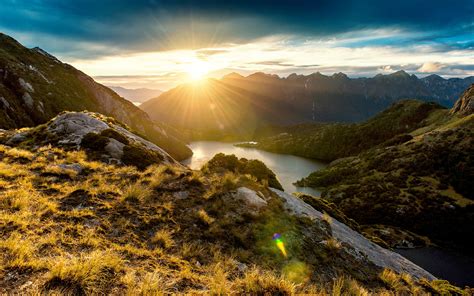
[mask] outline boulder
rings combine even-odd
[[[267,205],[267,202],[258,195],[257,192],[245,187],[241,187],[237,189],[237,191],[233,196],[234,198],[239,199],[245,202],[250,207],[258,210],[263,207]]]

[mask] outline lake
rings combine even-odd
[[[234,154],[239,158],[256,159],[263,161],[277,176],[285,191],[289,193],[298,192],[303,192],[317,196],[321,195],[319,191],[311,188],[301,187],[296,187],[292,183],[304,177],[308,176],[311,172],[319,170],[327,166],[327,164],[313,160],[295,156],[268,152],[252,148],[235,147],[233,143],[216,142],[206,141],[193,142],[189,145],[193,152],[193,156],[182,163],[194,169],[199,169],[217,153]],[[474,286],[474,259],[464,256],[452,251],[433,248],[422,248],[420,249],[394,250],[398,253],[417,264],[439,278],[447,279],[451,282],[461,286],[467,285]]]
[[[233,154],[240,158],[257,159],[264,162],[276,175],[285,191],[289,193],[298,192],[302,192],[314,195],[319,196],[321,192],[315,189],[304,187],[295,187],[292,183],[302,178],[307,176],[312,172],[319,170],[327,166],[325,163],[296,156],[273,153],[260,150],[253,148],[234,147],[234,143],[230,143],[207,141],[191,142],[189,145],[193,152],[193,156],[182,163],[193,169],[199,169],[216,154],[220,153],[229,154]]]
[[[397,249],[395,251],[431,273],[435,276],[449,281],[453,284],[463,287],[467,285],[474,287],[474,259],[455,251],[442,249],[431,247],[426,248],[410,249]]]

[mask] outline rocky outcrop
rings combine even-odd
[[[385,249],[370,241],[362,235],[344,224],[333,218],[330,224],[333,236],[340,241],[346,243],[352,247],[363,257],[367,257],[367,259],[379,267],[391,269],[399,273],[407,273],[418,279],[422,278],[431,279],[435,278],[433,275],[400,255],[389,250]],[[286,209],[295,215],[301,217],[306,217],[312,220],[321,220],[325,219],[322,213],[316,210],[301,200],[289,194],[275,189],[270,189],[285,201],[284,205]]]
[[[154,163],[160,163],[180,165],[177,161],[172,158],[167,152],[153,143],[138,136],[113,119],[109,118],[97,113],[87,112],[65,112],[54,118],[45,125],[11,134],[5,142],[9,145],[17,145],[35,138],[35,144],[50,144],[68,149],[83,149],[93,158],[112,163],[131,165],[142,168]]]
[[[267,202],[256,192],[255,191],[245,187],[241,187],[237,189],[237,192],[232,196],[235,198],[241,200],[251,208],[257,210],[262,208],[267,205]]]
[[[64,111],[81,111],[86,110],[103,114],[114,118],[126,125],[166,151],[176,159],[182,160],[191,156],[192,152],[181,139],[180,132],[157,122],[153,122],[146,113],[138,108],[132,103],[121,97],[110,89],[98,83],[84,73],[67,64],[61,62],[53,56],[38,48],[30,49],[24,47],[11,37],[0,33],[0,93],[0,128],[8,129],[34,126],[44,123]]]
[[[456,102],[451,110],[451,113],[460,115],[462,116],[466,116],[471,114],[474,113],[474,84],[472,84],[463,94]]]

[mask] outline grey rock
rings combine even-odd
[[[84,170],[83,166],[78,163],[73,163],[75,164],[59,164],[58,167],[64,170],[72,170],[78,173],[79,174]]]
[[[111,156],[114,158],[121,159],[123,155],[123,149],[125,145],[122,143],[112,138],[109,138],[109,142],[108,143],[104,148],[109,154]]]
[[[400,273],[407,273],[418,279],[423,278],[431,280],[436,278],[432,274],[400,255],[384,248],[370,241],[362,235],[332,217],[331,227],[333,236],[340,242],[346,243],[354,248],[358,252],[365,255],[369,261],[382,268],[388,268]],[[294,215],[306,217],[312,220],[323,220],[323,214],[296,197],[276,189],[269,188],[285,201],[285,209]]]
[[[249,206],[254,208],[258,210],[259,209],[267,205],[267,202],[263,199],[254,191],[248,188],[244,187],[241,187],[237,189],[237,191],[233,196],[234,198],[239,199],[243,201]]]
[[[189,192],[185,191],[178,191],[180,192],[175,192],[173,193],[173,197],[178,200],[180,200],[187,199],[189,196]]]
[[[28,134],[20,132],[13,135],[6,143],[6,145],[13,145],[19,143],[20,143],[26,140]]]
[[[23,101],[27,106],[27,107],[31,109],[32,107],[33,109],[33,103],[34,103],[33,99],[29,93],[27,92],[26,91],[22,97]]]

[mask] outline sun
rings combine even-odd
[[[197,60],[191,62],[187,65],[185,70],[186,70],[188,77],[191,81],[197,81],[201,80],[206,77],[206,76],[209,72],[211,68],[209,64],[203,61]]]

